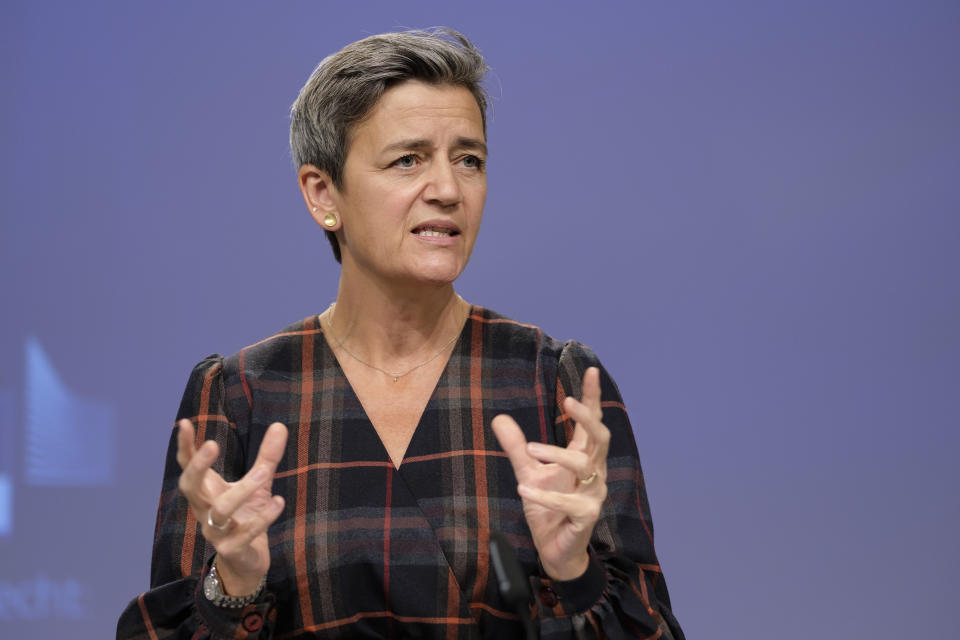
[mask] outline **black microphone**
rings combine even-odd
[[[501,595],[506,603],[514,608],[523,623],[527,640],[535,640],[536,636],[529,612],[529,606],[531,596],[528,579],[523,570],[516,556],[515,551],[507,541],[504,535],[495,531],[491,531],[489,544],[491,560],[496,574]]]

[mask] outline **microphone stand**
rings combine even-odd
[[[515,551],[501,532],[490,531],[490,556],[498,582],[500,593],[506,603],[514,608],[519,616],[524,628],[526,640],[536,640],[537,636],[530,616],[529,607],[531,596],[528,579],[523,570],[516,556]]]

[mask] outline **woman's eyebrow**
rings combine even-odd
[[[392,143],[383,148],[382,152],[384,153],[393,151],[410,150],[427,150],[433,147],[433,145],[428,139],[407,139]]]
[[[407,139],[394,142],[384,147],[381,153],[386,153],[394,151],[411,150],[428,150],[433,148],[433,143],[427,139]],[[454,147],[461,149],[479,150],[487,155],[487,145],[481,140],[464,137],[458,137],[454,142]]]
[[[458,137],[455,142],[455,147],[460,148],[481,151],[485,156],[487,153],[487,146],[482,140],[474,139],[475,138]]]

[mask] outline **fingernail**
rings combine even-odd
[[[530,492],[530,488],[523,484],[519,484],[517,488],[518,493],[521,495],[528,495]]]
[[[543,444],[535,442],[531,442],[527,444],[528,453],[529,452],[534,455],[541,454],[545,451],[545,447]]]

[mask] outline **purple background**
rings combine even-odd
[[[3,301],[0,367],[0,472],[13,481],[12,532],[0,538],[0,623],[3,637],[109,637],[125,603],[147,587],[152,530],[166,442],[189,369],[209,352],[228,353],[329,305],[339,273],[322,234],[302,205],[286,143],[289,104],[319,59],[361,36],[404,27],[450,25],[474,38],[493,68],[488,205],[479,244],[458,289],[466,299],[592,346],[618,381],[634,422],[654,513],[658,545],[677,613],[690,639],[847,637],[889,639],[953,636],[960,627],[960,464],[960,250],[960,6],[955,2],[871,2],[578,3],[275,3],[5,2],[0,9],[0,140],[0,296]],[[24,467],[24,353],[29,338],[36,339],[71,392],[113,408],[116,418],[115,467],[106,487],[32,487]],[[35,592],[48,583],[74,601],[78,610],[43,609]]]

